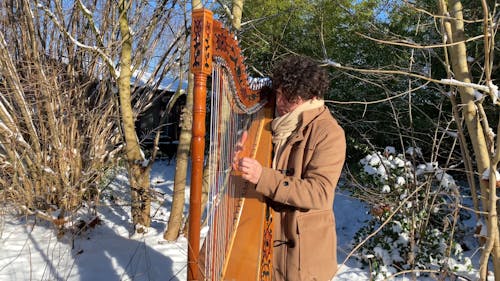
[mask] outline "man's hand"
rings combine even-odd
[[[241,138],[236,145],[232,161],[233,170],[238,171],[242,173],[242,178],[254,184],[257,184],[260,178],[262,171],[262,167],[260,163],[256,160],[252,158],[246,157],[241,157],[241,152],[243,151],[243,147],[248,137],[247,131],[243,131]]]
[[[243,146],[248,136],[247,130],[242,133],[241,139],[236,143],[235,147],[234,156],[233,154],[232,164],[233,170],[237,171],[241,170],[239,168],[239,162],[241,158],[240,154],[243,150]]]
[[[262,165],[256,160],[252,158],[246,157],[240,159],[239,164],[239,170],[242,174],[242,178],[254,184],[257,184],[261,176],[262,172]]]

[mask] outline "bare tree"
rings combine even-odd
[[[127,160],[132,198],[132,213],[134,226],[148,227],[150,222],[149,206],[150,202],[149,174],[156,152],[148,160],[140,146],[134,123],[140,113],[149,107],[171,87],[170,83],[178,76],[178,63],[184,59],[184,49],[177,46],[186,42],[185,15],[181,13],[183,2],[173,0],[153,2],[120,1],[118,6],[111,1],[87,1],[79,0],[72,3],[48,0],[32,2],[21,0],[2,3],[2,8],[9,17],[2,33],[2,68],[0,83],[9,96],[2,95],[4,111],[2,122],[6,124],[20,123],[18,131],[5,131],[4,138],[11,138],[21,133],[34,153],[2,148],[1,159],[10,159],[9,166],[19,169],[19,165],[12,165],[17,154],[34,159],[22,160],[23,164],[46,181],[45,174],[50,171],[72,180],[62,179],[61,183],[73,187],[70,181],[98,185],[100,179],[80,169],[82,160],[89,159],[105,165],[95,157],[116,159],[116,152],[123,147]],[[81,101],[81,106],[92,113],[92,131],[96,139],[86,131],[89,127],[80,121],[91,118],[84,112],[76,112],[74,100]],[[65,140],[58,125],[81,139],[71,140],[67,149],[61,149]],[[83,147],[98,155],[94,156],[85,152],[73,161],[75,151]],[[47,165],[45,158],[51,158],[49,162],[62,161],[57,170]],[[22,119],[5,114],[22,108]],[[21,101],[23,89],[29,89],[31,100]],[[45,144],[39,142],[41,132],[54,142]],[[72,101],[66,104],[71,110],[62,110],[63,96]],[[37,183],[30,187],[36,190],[53,184]],[[61,122],[73,116],[78,122],[73,125]],[[47,76],[49,62],[58,67]],[[69,76],[67,83],[59,83],[63,75]],[[93,89],[88,90],[85,86],[94,81]],[[13,175],[8,181],[17,182],[19,178]],[[90,176],[86,181],[79,180],[79,176]],[[67,94],[60,88],[69,85]],[[9,142],[4,146],[20,147]],[[17,38],[18,30],[22,30],[22,36]],[[124,141],[126,146],[119,146],[119,141]],[[80,97],[73,93],[77,90],[81,92]],[[15,96],[17,104],[12,105]],[[39,110],[45,115],[37,115]],[[117,114],[120,108],[121,118]],[[86,82],[81,77],[88,77]]]
[[[181,122],[181,131],[177,150],[175,175],[174,178],[174,185],[172,201],[172,205],[167,228],[165,231],[163,236],[166,241],[174,241],[179,237],[182,227],[185,199],[185,191],[187,176],[187,172],[189,160],[189,154],[191,141],[193,93],[193,79],[191,74],[189,74],[188,83],[188,89],[186,99],[186,104],[182,111]]]
[[[116,128],[117,104],[110,90],[110,84],[100,82],[90,69],[99,72],[103,69],[95,65],[95,59],[73,49],[73,43],[57,35],[54,25],[47,24],[47,18],[41,17],[38,10],[25,0],[1,2],[0,7],[1,14],[5,16],[0,27],[0,189],[5,200],[22,212],[35,215],[54,224],[62,232],[67,224],[74,220],[77,212],[87,201],[92,207],[100,192],[100,184],[111,167],[119,149]],[[61,7],[55,3],[54,7],[59,13]],[[79,27],[75,27],[75,32],[85,32]]]
[[[186,104],[182,111],[181,122],[181,131],[179,139],[179,143],[176,156],[176,167],[174,179],[174,186],[171,211],[168,224],[163,236],[166,241],[173,241],[177,239],[181,232],[184,211],[185,195],[185,190],[187,178],[187,172],[189,160],[189,156],[192,134],[192,117],[193,95],[193,88],[194,84],[192,75],[188,73],[188,89],[186,95]],[[202,4],[200,0],[192,0],[191,4],[193,9],[202,8]],[[186,226],[183,231],[187,231],[187,223]],[[188,48],[189,44],[185,44],[186,48]]]
[[[496,183],[500,179],[496,178],[497,165],[500,160],[500,154],[498,150],[498,139],[495,149],[495,140],[488,123],[488,119],[482,104],[483,99],[476,100],[476,90],[470,86],[473,80],[468,64],[465,40],[463,9],[461,1],[455,0],[447,2],[440,0],[438,4],[443,18],[443,33],[446,37],[445,43],[448,44],[450,67],[455,79],[464,84],[458,87],[463,110],[463,115],[472,145],[477,167],[477,172],[482,176],[486,171],[489,181],[480,181],[480,200],[482,204],[482,210],[486,212],[487,230],[486,244],[481,256],[480,275],[481,280],[486,280],[488,261],[492,254],[496,281],[500,279],[500,241],[497,210]],[[493,16],[489,11],[486,1],[482,1],[483,12],[484,52],[484,83],[488,87],[484,94],[492,98],[494,104],[498,105],[497,101],[498,89],[493,84],[491,78],[491,68],[493,64],[494,28]]]

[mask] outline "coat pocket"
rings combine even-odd
[[[329,280],[333,275],[337,268],[336,253],[336,246],[335,223],[332,209],[323,211],[313,212],[297,217],[298,242],[299,246],[299,268],[301,280]]]

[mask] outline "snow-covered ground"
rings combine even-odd
[[[130,209],[127,202],[128,182],[124,172],[120,172],[105,192],[107,201],[99,207],[99,215],[102,222],[94,228],[86,231],[81,235],[72,237],[67,234],[58,240],[56,231],[42,222],[20,217],[16,218],[6,214],[0,214],[0,280],[70,280],[77,281],[104,280],[108,281],[119,280],[186,280],[187,241],[182,236],[176,243],[165,243],[162,237],[168,220],[175,167],[159,160],[154,166],[151,177],[152,186],[156,191],[159,199],[152,203],[152,225],[148,232],[139,236],[130,236]],[[335,201],[335,209],[338,238],[338,257],[340,264],[345,260],[352,247],[350,243],[355,233],[368,218],[367,211],[363,204],[350,196],[348,192],[338,188]],[[351,257],[342,265],[334,281],[370,280],[368,269]],[[471,251],[472,259],[476,267],[480,253]],[[400,275],[392,280],[412,280],[409,276]],[[420,281],[433,280],[421,277]]]

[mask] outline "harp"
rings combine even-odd
[[[246,131],[248,135],[242,154],[255,158],[264,166],[270,167],[272,150],[270,126],[273,110],[271,103],[263,91],[258,89],[262,85],[252,86],[248,81],[243,61],[235,36],[222,27],[222,23],[213,19],[211,11],[204,9],[196,9],[192,13],[190,69],[194,76],[193,126],[191,161],[192,161],[188,242],[188,280],[271,280],[272,239],[272,222],[271,209],[267,207],[262,196],[257,193],[252,186],[230,170],[235,144],[241,136],[241,132]],[[210,193],[208,203],[209,230],[200,251],[201,194],[204,163],[207,163],[210,176]],[[208,160],[204,158],[205,145],[207,101],[207,77],[211,77],[210,113],[211,117],[210,148]]]

